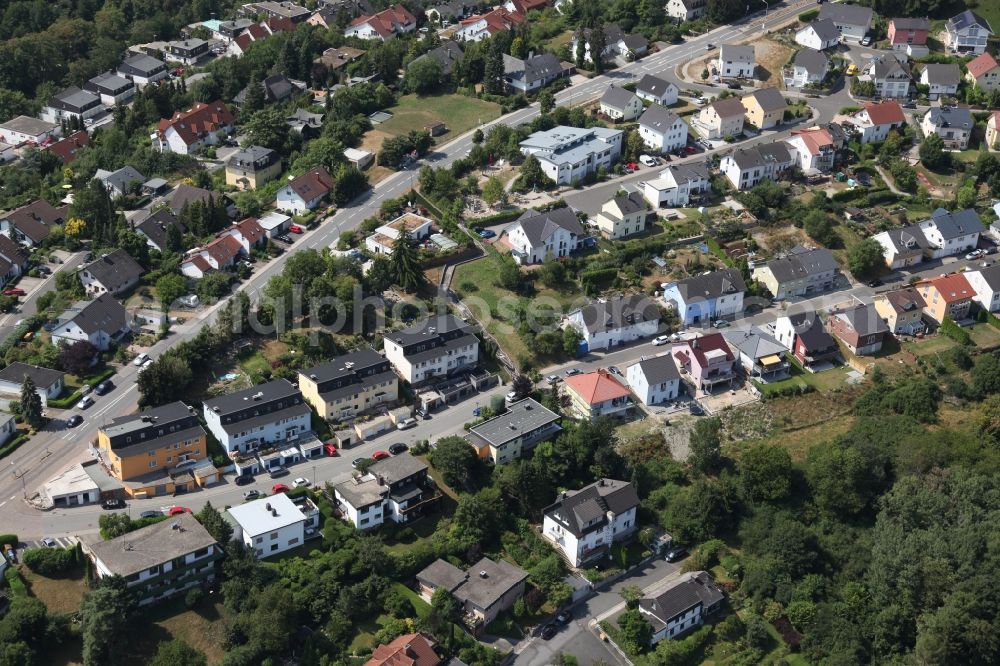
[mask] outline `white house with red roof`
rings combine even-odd
[[[323,199],[328,196],[333,186],[333,179],[325,168],[320,165],[291,180],[278,191],[276,198],[276,207],[286,213],[297,214],[316,208]]]
[[[860,135],[859,142],[863,144],[885,141],[890,131],[903,128],[907,122],[898,101],[884,101],[879,103],[866,102],[861,110],[848,117],[848,121]]]
[[[520,14],[525,17],[531,10],[542,10],[549,4],[548,0],[507,0],[501,5],[506,9],[511,12]]]
[[[219,233],[218,236],[228,235],[233,237],[239,242],[243,249],[243,253],[248,254],[255,248],[261,248],[266,246],[267,236],[265,231],[255,218],[249,217],[234,223],[231,227]]]
[[[987,119],[985,139],[987,147],[991,150],[996,150],[1000,149],[1000,111],[993,111]]]
[[[791,136],[784,141],[792,150],[793,156],[804,173],[828,172],[833,168],[834,160],[838,146],[836,142],[828,130],[822,127],[815,127],[807,129],[793,131]]]
[[[486,38],[517,26],[525,21],[525,17],[518,13],[510,11],[504,7],[499,7],[488,13],[474,16],[460,21],[460,26],[455,33],[454,39],[461,41],[478,42]]]
[[[596,371],[567,377],[564,381],[565,391],[570,400],[569,411],[573,417],[592,421],[604,416],[615,417],[624,416],[632,407],[630,390],[606,370],[600,369]]]
[[[220,143],[220,135],[230,135],[234,129],[235,119],[232,113],[224,103],[218,100],[209,104],[196,101],[192,108],[185,112],[178,111],[169,119],[161,119],[155,133],[150,137],[162,152],[172,152],[180,154],[190,154],[206,146]]]
[[[416,19],[403,5],[392,5],[387,9],[373,15],[361,16],[353,20],[344,32],[345,37],[357,37],[363,39],[377,39],[385,42],[399,35],[415,32],[417,25]]]
[[[181,272],[186,276],[194,278],[201,278],[211,271],[224,269],[232,266],[240,255],[244,253],[244,247],[241,241],[232,234],[225,233],[199,249],[192,251],[181,264]]]
[[[984,53],[967,63],[967,68],[966,79],[975,87],[980,88],[988,92],[996,90],[1000,90],[1000,65],[992,55],[988,53]]]
[[[722,383],[729,387],[738,379],[738,359],[726,342],[722,334],[717,332],[674,343],[672,349],[672,355],[681,372],[683,381],[692,385],[698,390],[710,392]]]

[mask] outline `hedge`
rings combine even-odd
[[[2,549],[4,545],[9,545],[15,548],[19,542],[18,535],[14,534],[0,534],[0,549]]]
[[[899,196],[888,190],[876,190],[868,193],[865,198],[865,206],[870,207],[875,206],[880,204],[895,203],[899,202]]]
[[[57,408],[72,408],[83,396],[79,389],[65,398],[55,398],[47,400],[47,405]],[[106,368],[105,370],[91,377],[86,379],[85,383],[93,387],[97,384],[113,376],[116,372],[116,368]]]
[[[814,9],[802,13],[798,15],[798,18],[801,23],[809,23],[816,19],[819,14],[819,10]]]
[[[968,331],[958,326],[951,318],[946,316],[941,323],[940,328],[941,333],[950,338],[963,345],[972,345],[971,337]]]
[[[29,439],[29,435],[25,434],[21,434],[13,439],[0,449],[0,458],[3,458],[12,453]]]
[[[23,552],[22,561],[34,572],[47,577],[54,577],[69,573],[76,563],[76,554],[75,549],[33,548]]]
[[[22,577],[17,569],[13,567],[9,567],[5,572],[5,578],[11,590],[13,597],[25,597],[29,596],[28,590]]]
[[[466,220],[466,225],[471,229],[479,229],[485,227],[512,221],[518,218],[525,211],[518,209],[514,209],[505,211],[488,216],[474,219]]]

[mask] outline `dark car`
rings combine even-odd
[[[738,90],[742,89],[742,85],[737,82],[729,82],[727,85],[728,88],[734,90]]]
[[[293,243],[293,238],[286,234],[282,234],[282,235],[277,236],[276,239],[283,242],[287,244],[289,244]]]
[[[110,510],[119,509],[125,508],[125,503],[123,500],[116,498],[111,498],[105,500],[101,502],[101,507],[106,510]]]
[[[368,459],[363,457],[359,457],[359,458],[354,459],[351,464],[352,464],[352,467],[356,468],[363,462]]]
[[[871,288],[875,288],[883,285],[883,282],[879,279],[876,278],[867,282],[867,286]]]
[[[572,619],[572,615],[571,611],[567,610],[562,610],[556,617],[554,621],[557,624],[562,626],[568,624]]]
[[[676,562],[682,559],[688,555],[686,548],[680,547],[674,547],[666,553],[665,558],[666,561],[671,563]]]
[[[391,455],[395,456],[405,452],[408,450],[408,446],[403,443],[394,443],[388,447],[388,451]]]
[[[616,366],[612,365],[607,368],[612,373],[620,376],[624,376],[620,369]]]
[[[51,275],[52,271],[49,267],[43,265],[35,267],[39,274],[49,276],[47,275]]]
[[[83,421],[83,417],[77,414],[72,416],[67,420],[66,424],[68,428],[72,428],[80,425]]]
[[[699,404],[692,402],[689,406],[689,412],[693,415],[698,416],[704,414],[704,410]]]
[[[482,238],[486,239],[495,237],[496,233],[492,230],[488,229],[483,229],[478,232],[478,235]]]
[[[281,466],[270,469],[269,475],[271,479],[287,476],[289,472],[286,467]]]
[[[578,368],[570,368],[566,370],[565,371],[564,375],[569,376],[574,376],[582,373],[582,370]]]
[[[140,518],[157,518],[162,516],[164,514],[160,511],[152,510],[143,511],[140,515]]]
[[[252,475],[241,475],[236,477],[235,477],[234,481],[237,486],[241,486],[246,485],[253,483],[255,479]]]
[[[431,416],[430,412],[426,410],[418,408],[414,410],[415,415],[419,416],[425,420],[430,420]]]
[[[551,639],[555,635],[556,631],[556,626],[549,624],[544,626],[541,630],[540,635],[542,639],[547,640]]]
[[[109,380],[107,380],[100,383],[94,390],[95,393],[100,396],[105,394],[109,392],[114,388],[114,384]]]

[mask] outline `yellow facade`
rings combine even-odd
[[[316,409],[321,418],[328,420],[336,420],[358,414],[374,408],[379,405],[393,403],[398,399],[398,379],[394,376],[387,381],[367,387],[356,385],[357,392],[328,401],[324,400],[318,389],[318,382],[312,379],[306,374],[299,373],[298,377],[300,390],[305,400]]]
[[[197,461],[207,457],[207,441],[204,433],[191,438],[166,443],[154,449],[148,450],[143,446],[130,447],[135,449],[134,454],[127,448],[112,450],[109,437],[102,429],[98,431],[98,446],[104,458],[111,467],[113,476],[121,481],[128,481],[138,477],[175,468],[178,463],[188,460]]]
[[[245,190],[257,189],[264,184],[278,177],[282,173],[281,161],[279,160],[267,167],[254,170],[250,170],[228,165],[225,167],[226,183],[234,187]]]
[[[760,129],[766,129],[774,126],[780,123],[783,119],[784,109],[765,112],[758,102],[751,94],[742,98],[741,101],[746,111],[747,120]]]

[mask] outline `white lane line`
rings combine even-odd
[[[0,508],[2,508],[7,502],[7,500],[0,502]]]

